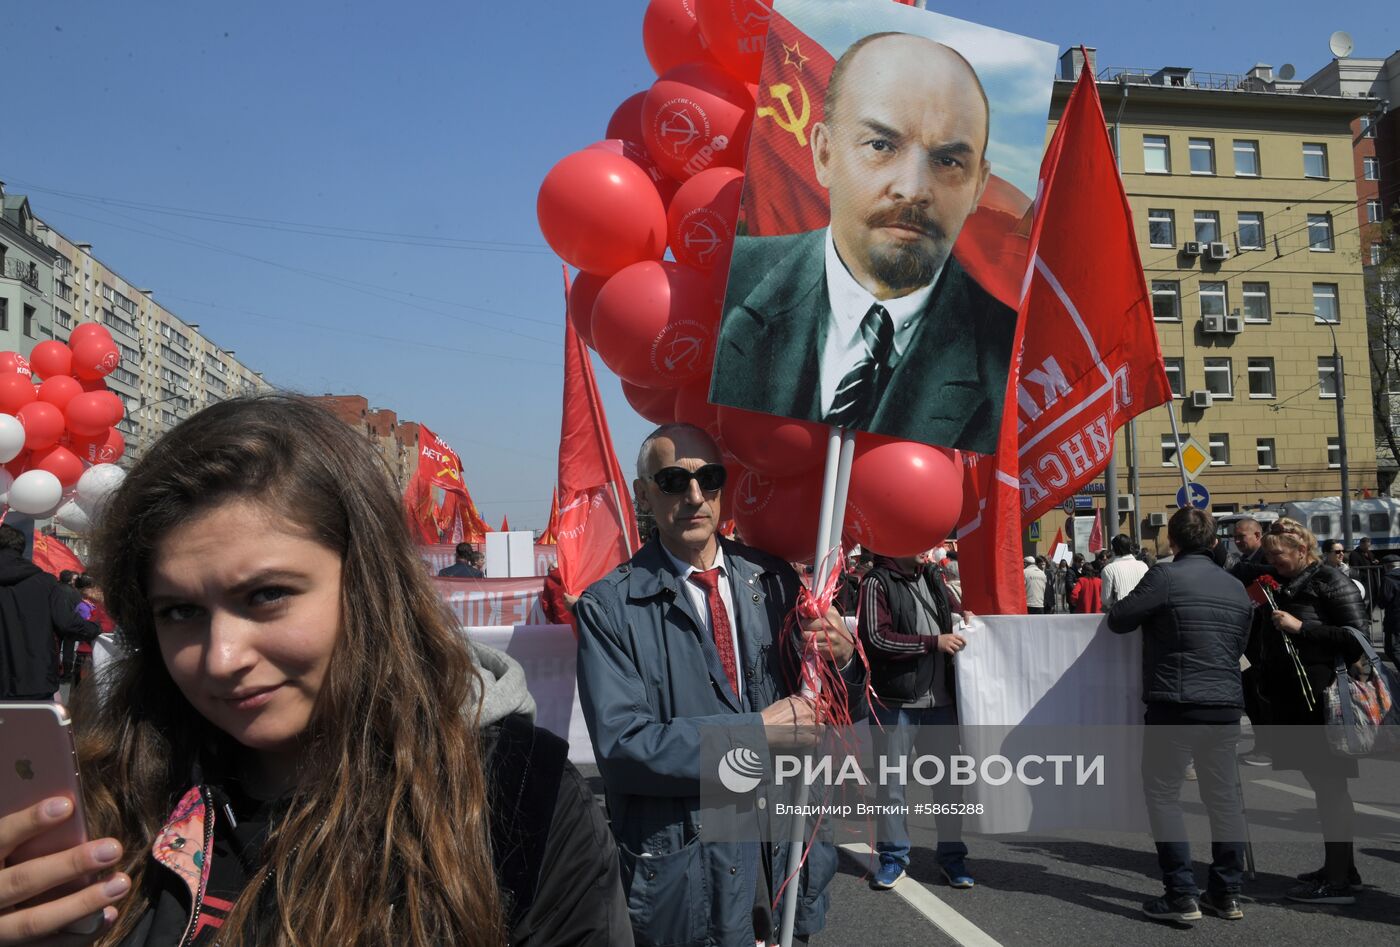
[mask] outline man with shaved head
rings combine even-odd
[[[827,85],[824,120],[811,128],[811,147],[817,181],[830,192],[830,227],[792,236],[737,238],[734,249],[710,400],[721,404],[987,453],[995,449],[1016,314],[975,282],[950,253],[988,183],[990,110],[978,76],[964,58],[948,46],[908,33],[876,33],[857,41],[838,59]]]
[[[812,704],[796,693],[792,653],[778,638],[796,603],[800,582],[789,563],[717,535],[726,473],[718,447],[702,429],[674,423],[657,429],[641,444],[634,487],[639,507],[655,516],[656,531],[632,559],[585,591],[576,605],[579,696],[605,786],[612,830],[618,841],[634,931],[638,944],[750,945],[777,939],[771,905],[786,876],[785,846],[700,840],[702,740],[749,730],[809,726],[815,722]],[[866,680],[845,624],[832,612],[825,621],[804,623],[796,648],[815,638],[817,653],[840,669],[857,710]],[[814,845],[804,871],[795,931],[801,940],[824,927],[828,885],[835,873],[835,849]]]

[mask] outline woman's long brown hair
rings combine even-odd
[[[277,396],[229,401],[208,408],[170,431],[136,464],[103,513],[94,551],[109,610],[121,627],[131,652],[113,666],[103,699],[75,709],[86,809],[93,837],[113,835],[125,846],[123,869],[135,882],[115,926],[102,943],[118,944],[152,904],[158,890],[150,846],[178,797],[192,785],[196,763],[206,773],[225,773],[238,748],[190,706],[169,676],[159,649],[146,590],[154,552],[170,529],[229,499],[253,499],[298,525],[307,535],[341,555],[343,628],[312,717],[298,786],[262,850],[261,863],[220,932],[220,943],[296,945],[501,945],[505,940],[502,906],[489,847],[487,797],[476,708],[477,670],[413,548],[400,502],[380,458],[365,439],[326,411],[304,399]],[[259,887],[275,890],[276,917],[257,916]]]

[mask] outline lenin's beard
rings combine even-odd
[[[948,257],[952,241],[941,227],[918,207],[905,205],[894,209],[872,215],[866,222],[872,229],[897,225],[918,230],[925,234],[924,239],[912,241],[904,240],[873,244],[870,249],[869,268],[871,275],[895,292],[909,292],[925,286],[931,282]]]

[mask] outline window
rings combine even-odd
[[[1200,308],[1202,316],[1215,315],[1224,316],[1227,311],[1226,282],[1202,281],[1199,285]]]
[[[1179,398],[1185,397],[1184,358],[1163,358],[1166,375],[1168,379],[1171,392],[1174,397]]]
[[[1169,467],[1177,466],[1176,456],[1177,448],[1177,443],[1171,434],[1161,436],[1161,444],[1162,466]]]
[[[73,293],[71,287],[64,282],[60,281],[55,281],[54,286],[55,294],[62,300],[71,302],[73,298]]]
[[[1271,470],[1276,469],[1275,438],[1257,438],[1256,443],[1257,468],[1263,470]]]
[[[1179,281],[1152,281],[1152,300],[1154,319],[1158,321],[1179,322],[1181,318],[1179,299],[1180,298]]]
[[[1312,289],[1315,323],[1331,322],[1335,324],[1339,322],[1339,305],[1337,284],[1313,283]]]
[[[1218,242],[1220,238],[1219,213],[1215,211],[1204,211],[1196,210],[1194,216],[1195,241],[1203,243]]]
[[[55,320],[61,328],[68,329],[72,327],[72,318],[68,313],[61,309],[55,308],[54,312],[55,316]]]
[[[1388,533],[1390,529],[1390,517],[1388,513],[1382,512],[1373,512],[1368,514],[1368,532],[1379,533]]]
[[[1368,115],[1362,116],[1359,120],[1361,132],[1361,137],[1368,138],[1375,138],[1374,119]]]
[[[1322,251],[1331,252],[1333,248],[1331,214],[1307,214],[1307,221],[1308,238],[1310,251]]]
[[[8,331],[8,299],[0,296],[0,331]]]
[[[1259,147],[1257,141],[1247,140],[1234,140],[1233,147],[1236,176],[1252,176],[1257,177],[1259,173]]]
[[[137,327],[135,323],[118,315],[110,309],[102,309],[102,321],[107,325],[119,329],[127,335],[133,338],[139,338]]]
[[[34,337],[35,332],[34,321],[36,310],[34,306],[24,305],[23,310],[23,332],[25,336]]]
[[[1249,387],[1249,397],[1254,398],[1272,398],[1276,396],[1275,382],[1274,361],[1273,357],[1249,357],[1247,366]]]
[[[122,360],[126,363],[133,365],[139,365],[141,358],[139,350],[120,342],[116,342],[122,354]]]
[[[1363,157],[1363,174],[1364,180],[1378,180],[1379,174],[1379,160],[1375,157]]]
[[[1381,265],[1382,259],[1382,245],[1379,243],[1372,243],[1370,249],[1370,265],[1375,266]]]
[[[1232,358],[1205,358],[1204,363],[1204,372],[1206,388],[1217,399],[1233,399]]]
[[[1341,455],[1339,438],[1335,437],[1327,437],[1327,464],[1329,468],[1340,468],[1341,464]],[[1323,532],[1330,532],[1329,529]]]
[[[1335,366],[1331,355],[1317,356],[1317,366],[1319,397],[1325,399],[1335,399],[1337,394]]]
[[[1190,138],[1189,143],[1190,169],[1192,174],[1215,175],[1214,139],[1196,138]]]
[[[1209,450],[1211,457],[1210,466],[1224,466],[1230,464],[1230,458],[1229,435],[1225,433],[1210,433],[1209,438]]]
[[[1242,284],[1243,313],[1244,321],[1252,323],[1269,323],[1271,319],[1270,290],[1268,282],[1246,282]]]
[[[1237,226],[1238,248],[1242,250],[1263,249],[1264,243],[1264,235],[1263,216],[1262,212],[1239,212],[1237,216]]]
[[[1175,237],[1174,212],[1168,209],[1148,209],[1148,220],[1149,244],[1153,247],[1175,247]]]
[[[1382,205],[1380,200],[1374,199],[1366,201],[1366,214],[1368,223],[1377,223],[1381,221],[1382,217]]]
[[[1328,165],[1327,152],[1325,143],[1304,143],[1302,147],[1303,155],[1304,177],[1328,179]]]
[[[1326,537],[1331,531],[1331,519],[1330,515],[1315,515],[1310,520],[1309,527],[1315,536]],[[1329,447],[1329,457],[1330,455],[1330,445]]]
[[[1167,174],[1171,173],[1169,147],[1169,139],[1165,136],[1156,136],[1146,135],[1143,140],[1144,156],[1144,170],[1148,173]]]
[[[122,382],[133,387],[138,387],[140,383],[139,377],[134,373],[126,369],[120,367],[113,370],[110,377]]]

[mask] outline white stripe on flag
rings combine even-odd
[[[1041,258],[1037,256],[1036,267],[1054,291],[1073,320],[1084,342],[1097,366],[1103,373],[1105,378],[1111,382],[1112,374],[1104,364],[1095,342],[1077,309],[1055,276]]]

